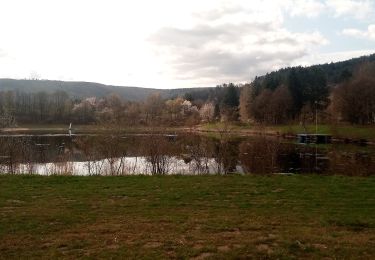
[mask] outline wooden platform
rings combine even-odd
[[[307,143],[324,144],[331,143],[332,136],[331,135],[321,134],[298,134],[298,142],[301,143]]]

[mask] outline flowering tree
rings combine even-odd
[[[210,122],[214,119],[215,107],[212,103],[207,103],[203,105],[199,111],[200,116],[203,121]]]

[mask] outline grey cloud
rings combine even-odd
[[[289,45],[293,45],[298,44],[298,43],[297,39],[285,36],[283,37],[273,38],[269,38],[262,36],[255,41],[255,43],[260,44],[280,44],[280,43]]]
[[[184,74],[183,79],[187,78],[191,79],[198,78],[216,78],[225,77],[235,79],[239,81],[244,81],[248,80],[253,76],[252,73],[261,74],[271,70],[271,65],[289,66],[293,60],[300,58],[306,54],[304,51],[300,51],[290,52],[282,50],[279,50],[272,54],[262,51],[257,52],[236,54],[229,52],[203,51],[199,52],[188,51],[180,54],[182,55],[174,61],[174,67],[179,74]]]
[[[276,26],[272,21],[264,22],[252,21],[252,22],[212,24],[207,17],[213,18],[223,15],[223,10],[215,10],[210,13],[204,14],[208,22],[201,21],[194,27],[187,29],[183,29],[165,26],[148,39],[169,63],[176,78],[192,80],[196,82],[203,81],[209,81],[213,84],[220,83],[221,80],[242,81],[248,81],[257,75],[261,75],[278,67],[290,66],[295,61],[307,55],[309,45],[318,45],[314,34],[294,34]],[[232,9],[227,12],[234,13],[239,10]]]
[[[243,23],[238,25],[230,24],[226,24],[218,26],[200,25],[197,26],[192,29],[181,29],[170,27],[165,27],[161,29],[155,34],[150,37],[151,41],[159,45],[173,47],[182,47],[180,46],[195,48],[201,46],[203,44],[217,40],[224,41],[237,41],[239,36],[243,35],[256,34],[260,33],[264,31],[268,31],[272,29],[273,25],[269,23],[264,23],[259,22],[255,23]]]

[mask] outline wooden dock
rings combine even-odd
[[[306,144],[310,143],[321,144],[326,144],[331,143],[332,137],[331,135],[323,134],[298,134],[298,142],[301,143]]]

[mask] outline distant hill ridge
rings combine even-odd
[[[42,80],[10,79],[5,78],[0,80],[0,91],[5,91],[9,90],[27,92],[31,93],[40,91],[51,92],[62,90],[68,93],[72,98],[83,98],[95,96],[100,97],[106,96],[112,93],[117,94],[127,100],[132,101],[137,101],[145,99],[148,96],[154,93],[160,93],[163,98],[172,98],[183,95],[186,93],[193,91],[208,89],[209,88],[161,89],[134,87],[128,87],[108,85],[98,83],[73,81]]]
[[[32,80],[0,79],[0,91],[4,91],[8,90],[28,92],[36,92],[40,91],[53,92],[57,90],[62,90],[66,92],[73,98],[83,98],[95,96],[100,97],[106,96],[112,93],[117,94],[127,100],[132,101],[138,101],[143,100],[153,93],[160,93],[162,97],[167,99],[174,98],[178,96],[183,96],[188,93],[198,97],[207,97],[214,88],[195,88],[173,89],[161,89],[134,87],[128,87],[108,85],[98,83],[73,81],[41,80]],[[312,69],[316,68],[322,70],[326,76],[328,84],[336,84],[341,82],[345,76],[352,74],[362,63],[369,62],[375,62],[375,54],[364,56],[344,61],[323,64],[306,67]],[[271,85],[278,84],[283,81],[292,69],[291,67],[278,70],[256,78],[254,82],[264,82],[261,84]]]
[[[321,64],[304,67],[303,68],[314,70],[318,70],[322,71],[326,78],[328,84],[333,85],[340,83],[344,80],[351,77],[360,66],[362,64],[370,62],[375,62],[375,54],[370,54],[372,55],[363,56],[343,61]],[[269,85],[273,88],[281,82],[285,81],[290,72],[295,69],[302,68],[302,66],[297,66],[295,67],[289,67],[283,68],[279,70],[268,73],[265,75],[258,77],[253,82],[262,84]]]

